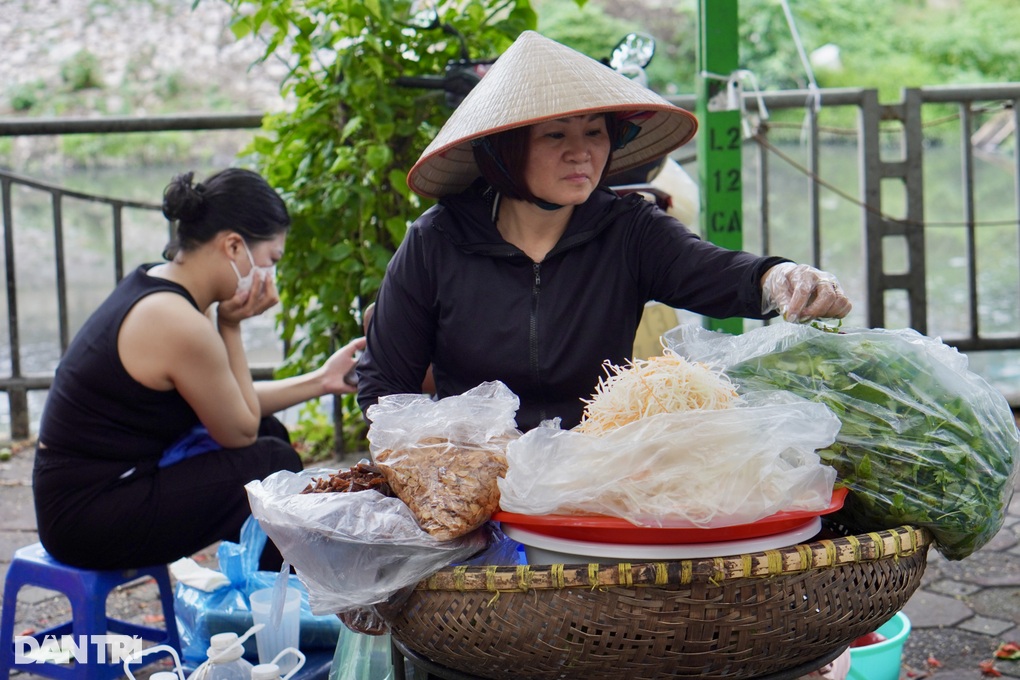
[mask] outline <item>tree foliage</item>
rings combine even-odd
[[[283,309],[278,323],[289,352],[281,374],[294,374],[317,366],[336,346],[361,333],[360,312],[374,299],[389,260],[409,225],[428,205],[407,188],[405,175],[450,113],[441,91],[408,90],[394,85],[399,76],[441,75],[448,61],[461,57],[460,33],[472,58],[496,57],[524,30],[537,26],[529,0],[451,0],[414,14],[420,3],[404,0],[226,0],[236,9],[235,36],[265,40],[264,59],[285,59],[290,73],[281,86],[287,109],[267,116],[248,151],[266,178],[285,198],[293,221],[277,280]],[[343,406],[348,438],[359,441],[360,417],[353,399],[346,397]],[[433,17],[457,32],[426,26]]]
[[[786,0],[807,54],[829,43],[840,48],[841,69],[818,69],[814,74],[820,87],[866,87],[878,89],[883,100],[897,100],[902,87],[1016,81],[1016,64],[1020,58],[1020,3],[986,0]],[[655,36],[660,45],[649,76],[654,88],[667,94],[695,92],[698,0],[674,0],[670,2],[620,2],[616,0],[591,0],[585,8],[586,13],[607,15],[611,21],[636,25]],[[806,88],[808,80],[780,0],[738,0],[740,66],[755,73],[761,87],[771,90]],[[571,33],[592,30],[587,26],[570,26],[571,21],[585,25],[600,20],[579,19],[576,8],[562,7],[557,0],[535,0],[542,31]]]
[[[883,100],[897,100],[902,88],[944,84],[969,84],[1015,80],[1015,65],[1020,55],[1020,39],[1014,29],[1020,19],[1020,5],[993,0],[973,0],[946,2],[924,0],[788,0],[806,53],[830,43],[840,48],[841,69],[816,72],[819,87],[866,87],[878,89]],[[773,0],[739,0],[742,64],[759,74],[759,80],[772,90],[805,86],[806,76],[795,49],[795,45],[780,2]]]
[[[676,2],[664,3],[651,3],[589,2],[580,7],[561,0],[539,0],[535,3],[539,16],[539,32],[596,59],[609,57],[614,46],[629,32],[640,32],[652,35],[656,40],[656,54],[646,71],[650,88],[666,95],[685,91],[680,84],[694,82],[695,70],[695,35],[696,13],[694,6]]]

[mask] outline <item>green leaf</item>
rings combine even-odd
[[[326,255],[324,259],[334,263],[343,261],[350,257],[353,252],[353,247],[348,243],[338,243],[331,248]]]
[[[392,162],[392,153],[387,145],[377,144],[369,147],[366,153],[366,161],[369,167],[375,170],[381,170],[387,167]]]
[[[363,123],[363,118],[359,115],[355,115],[350,118],[343,127],[340,136],[340,141],[342,142],[347,140],[352,135],[356,133],[361,127]]]

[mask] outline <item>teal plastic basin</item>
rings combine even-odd
[[[910,621],[904,613],[898,612],[894,617],[877,629],[877,632],[886,637],[886,640],[870,645],[850,649],[851,663],[848,680],[899,680],[902,661],[903,648],[911,629]]]

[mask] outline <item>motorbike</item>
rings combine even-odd
[[[619,194],[638,193],[652,201],[661,209],[671,214],[687,226],[696,227],[699,213],[699,189],[680,164],[667,155],[659,160],[610,176],[607,183]],[[439,21],[438,16],[434,14],[422,25],[426,29],[436,29],[457,39],[460,47],[460,56],[447,62],[443,75],[401,76],[396,79],[396,86],[443,91],[447,106],[455,109],[485,74],[496,59],[475,59],[470,56],[466,41],[453,26]],[[655,41],[653,37],[643,33],[629,33],[620,40],[607,58],[600,60],[607,66],[647,87],[646,68],[655,54]]]

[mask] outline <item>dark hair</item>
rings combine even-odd
[[[471,143],[475,161],[483,178],[502,195],[508,198],[533,202],[541,202],[528,188],[524,172],[528,161],[529,139],[531,126],[523,126],[486,136]],[[611,140],[610,150],[599,184],[603,184],[608,175],[608,169],[612,162],[612,153],[616,146],[616,138],[620,127],[615,113],[604,114],[608,138]]]
[[[162,208],[165,217],[176,223],[175,234],[164,250],[163,256],[169,261],[180,251],[189,251],[209,241],[223,230],[235,230],[249,242],[268,240],[288,230],[290,219],[285,203],[273,188],[256,172],[239,168],[228,168],[212,175],[203,182],[193,184],[194,172],[177,175],[164,190]]]

